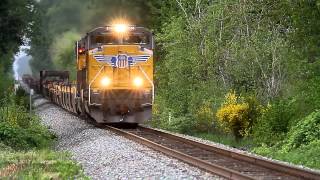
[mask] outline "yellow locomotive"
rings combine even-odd
[[[110,26],[99,27],[87,33],[86,36],[76,43],[77,80],[75,84],[70,84],[66,72],[61,73],[53,71],[41,71],[40,76],[41,92],[53,101],[68,110],[83,115],[88,115],[100,123],[130,123],[137,124],[142,122],[151,118],[153,101],[154,101],[153,64],[154,38],[152,33],[144,27],[130,26],[123,24],[119,24]]]

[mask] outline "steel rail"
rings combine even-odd
[[[256,179],[249,176],[245,175],[233,170],[220,166],[209,163],[200,159],[195,158],[186,154],[180,152],[166,147],[146,139],[125,131],[120,129],[109,126],[105,127],[112,131],[129,139],[137,142],[144,145],[157,151],[159,151],[167,155],[175,158],[185,162],[191,165],[198,167],[214,174],[216,174],[224,177],[230,179],[237,180],[241,180]]]
[[[151,132],[155,132],[161,135],[162,136],[177,140],[181,142],[187,143],[191,145],[196,146],[205,150],[218,153],[238,160],[245,161],[252,164],[257,165],[280,172],[298,177],[306,179],[320,179],[320,173],[318,172],[312,171],[310,170],[288,165],[262,158],[228,150],[222,148],[217,146],[209,145],[205,144],[175,135],[151,128],[148,128],[140,126],[138,127],[144,130]]]
[[[290,166],[276,162],[249,155],[243,154],[236,152],[224,149],[223,148],[205,144],[178,136],[158,130],[139,126],[138,129],[164,137],[197,147],[207,151],[216,153],[226,157],[242,161],[244,161],[253,165],[263,167],[270,170],[288,175],[294,176],[300,179],[320,179],[320,173],[300,168]],[[112,131],[129,139],[137,142],[155,150],[185,162],[193,166],[195,166],[214,174],[230,179],[238,180],[239,179],[260,179],[242,173],[232,169],[215,164],[211,163],[201,159],[173,149],[166,147],[158,143],[153,142],[153,141],[130,132],[124,130],[109,126],[105,127]]]

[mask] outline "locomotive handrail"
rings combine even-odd
[[[148,80],[152,87],[152,104],[154,104],[155,91],[154,84],[151,79],[150,79],[146,73],[142,68],[141,66],[138,66],[140,71],[141,71],[147,80]]]
[[[91,86],[93,83],[101,73],[102,71],[105,67],[106,66],[102,66],[96,75],[90,83],[89,86],[89,93],[88,98],[89,96],[89,105],[95,105],[100,106],[103,104],[95,104],[97,103],[91,104]]]
[[[77,66],[79,61],[79,56],[78,51],[79,53],[79,41],[77,41],[76,44],[76,52]]]

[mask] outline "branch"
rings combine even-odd
[[[190,23],[188,15],[185,9],[182,4],[181,0],[177,1],[179,0],[176,0],[176,1],[180,7],[183,12],[184,12],[187,23],[188,23],[189,29],[191,29],[191,23]]]

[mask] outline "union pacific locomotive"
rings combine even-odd
[[[152,33],[144,27],[130,26],[121,24],[111,26],[99,27],[89,32],[79,41],[75,45],[77,80],[73,84],[69,80],[69,72],[65,71],[47,71],[45,70],[40,72],[40,92],[47,98],[66,109],[74,113],[84,116],[89,115],[99,123],[127,123],[136,124],[141,123],[151,118],[153,101],[154,101],[153,64],[154,38]]]

